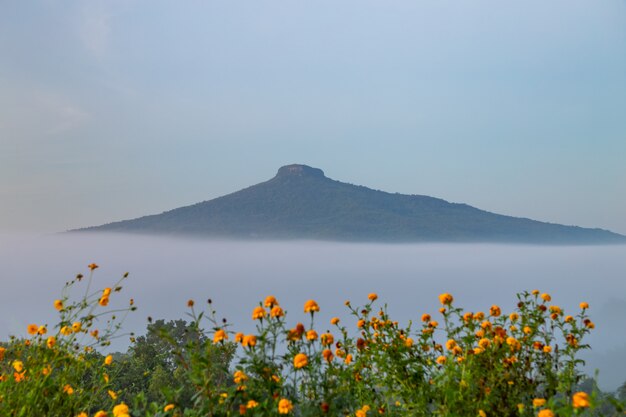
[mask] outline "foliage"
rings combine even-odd
[[[67,284],[62,298],[54,303],[61,317],[53,332],[45,326],[29,325],[27,339],[13,338],[0,349],[0,416],[156,416],[321,416],[466,416],[567,417],[577,415],[619,415],[624,411],[623,401],[600,394],[592,380],[585,380],[578,370],[580,350],[589,348],[583,339],[595,326],[587,314],[589,306],[582,302],[578,314],[568,315],[545,294],[534,291],[519,294],[516,310],[505,315],[497,304],[482,312],[467,312],[456,306],[452,294],[440,295],[441,307],[436,318],[427,313],[403,326],[389,316],[386,306],[377,306],[377,294],[370,294],[367,304],[356,308],[346,301],[347,310],[357,324],[354,329],[335,316],[329,325],[316,326],[315,319],[321,307],[311,299],[303,307],[306,324],[287,325],[287,314],[272,295],[251,310],[257,325],[254,334],[236,333],[226,321],[216,321],[215,311],[197,311],[194,301],[188,301],[190,321],[150,322],[146,336],[136,337],[127,353],[103,356],[94,349],[108,347],[112,338],[120,336],[121,316],[134,309],[133,302],[122,310],[106,310],[111,296],[121,290],[121,280],[110,288],[90,292],[91,280],[96,265],[92,263],[84,295],[72,302],[68,291],[82,280],[82,275]]]

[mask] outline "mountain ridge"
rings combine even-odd
[[[188,235],[222,238],[261,239],[304,239],[344,241],[401,242],[476,242],[578,244],[626,243],[626,237],[606,230],[568,226],[493,213],[462,203],[453,203],[435,197],[392,193],[337,181],[327,177],[321,169],[299,164],[282,166],[273,178],[220,197],[152,215],[75,230]]]

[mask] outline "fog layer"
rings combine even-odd
[[[594,351],[584,354],[588,371],[600,370],[600,387],[612,391],[626,380],[626,307],[626,246],[565,247],[509,245],[390,245],[305,242],[246,242],[193,240],[99,234],[77,234],[48,236],[0,235],[0,340],[6,340],[9,334],[24,335],[27,323],[56,323],[52,301],[60,296],[63,284],[79,273],[88,273],[87,265],[94,262],[101,266],[95,271],[94,285],[103,287],[112,284],[127,270],[130,276],[121,294],[111,301],[113,305],[125,305],[132,296],[140,308],[126,320],[125,329],[142,333],[145,329],[147,316],[168,319],[185,318],[187,300],[191,298],[201,305],[211,298],[220,318],[225,317],[240,331],[253,331],[254,325],[250,316],[253,307],[267,295],[274,294],[289,313],[289,322],[308,320],[302,312],[303,303],[312,297],[322,306],[318,326],[334,315],[350,320],[343,301],[350,300],[355,305],[365,303],[368,292],[378,292],[381,304],[388,303],[390,314],[402,323],[418,319],[423,312],[435,313],[438,307],[437,294],[450,291],[455,297],[455,304],[468,310],[487,310],[493,304],[500,304],[505,312],[514,308],[516,292],[537,289],[552,294],[554,302],[569,312],[577,313],[580,300],[591,304],[590,314],[597,327],[589,340]]]

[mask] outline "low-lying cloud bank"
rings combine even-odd
[[[416,320],[424,312],[434,313],[438,307],[437,295],[444,291],[454,294],[456,304],[468,310],[485,310],[496,302],[506,311],[514,307],[516,292],[537,288],[553,295],[553,302],[570,312],[577,312],[580,300],[591,304],[590,314],[597,327],[589,340],[594,350],[586,354],[588,372],[600,369],[600,384],[603,389],[614,390],[626,380],[626,362],[620,359],[626,356],[626,282],[626,246],[563,247],[510,245],[452,245],[438,244],[392,245],[303,242],[244,242],[176,239],[102,234],[44,236],[0,235],[0,275],[2,282],[0,309],[0,341],[10,334],[23,334],[27,323],[56,323],[52,301],[60,296],[62,285],[79,273],[86,273],[88,263],[95,262],[101,266],[95,272],[94,285],[108,286],[128,270],[131,275],[117,301],[124,306],[132,296],[140,309],[127,319],[125,328],[140,333],[144,331],[147,317],[174,319],[185,318],[187,300],[193,297],[199,305],[210,297],[219,314],[244,332],[255,328],[250,316],[253,307],[268,294],[274,294],[289,312],[289,319],[294,322],[308,320],[302,312],[303,301],[316,298],[322,309],[317,323],[326,323],[334,315],[350,320],[343,302],[350,299],[354,305],[365,303],[368,292],[378,292],[380,303],[389,303],[389,312],[401,322]]]

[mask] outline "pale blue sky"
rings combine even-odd
[[[201,1],[8,1],[0,3],[0,231],[55,231],[141,216],[216,197],[272,177],[280,165],[303,162],[323,169],[329,177],[393,192],[431,195],[501,213],[567,224],[606,228],[626,234],[626,1],[530,0],[519,1],[483,0]]]

